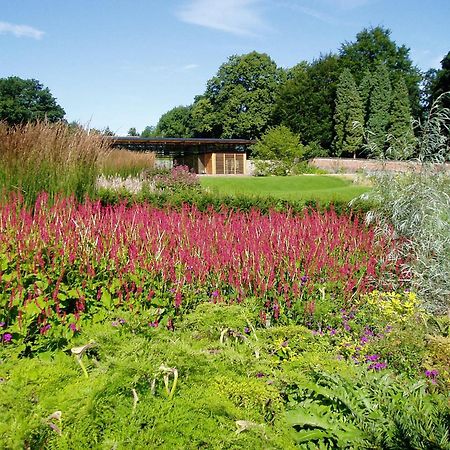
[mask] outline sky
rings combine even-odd
[[[380,25],[392,31],[391,38],[399,45],[406,45],[410,50],[411,59],[422,70],[440,67],[440,62],[450,49],[450,0],[160,0],[0,0],[0,78],[12,76],[37,79],[52,92],[66,112],[67,120],[102,129],[108,126],[117,134],[125,135],[132,126],[141,132],[147,125],[155,125],[162,114],[175,106],[192,104],[195,96],[203,93],[207,82],[231,55],[248,53],[254,50],[268,54],[281,67],[291,67],[303,60],[310,61],[324,53],[337,51],[342,43],[354,41],[356,34],[364,28]]]

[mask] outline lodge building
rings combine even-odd
[[[154,152],[156,156],[156,161],[162,164],[169,162],[169,164],[185,165],[198,174],[221,175],[247,175],[247,155],[249,147],[256,141],[241,139],[182,138],[160,138],[120,137],[110,137],[113,147],[143,152]]]

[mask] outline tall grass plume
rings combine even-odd
[[[40,192],[47,192],[51,199],[57,194],[74,195],[81,200],[86,196],[94,194],[99,162],[102,156],[108,152],[109,143],[102,135],[90,134],[82,128],[72,128],[62,122],[54,124],[44,121],[36,123],[30,123],[11,127],[0,121],[0,188],[4,194],[19,193],[27,204],[32,205]]]

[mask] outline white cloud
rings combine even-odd
[[[197,64],[189,64],[182,66],[181,70],[186,71],[193,70],[199,67],[199,65]]]
[[[22,25],[14,24],[6,22],[0,22],[0,34],[12,34],[17,37],[27,37],[39,40],[42,38],[45,33],[42,31],[27,25]]]
[[[258,7],[262,0],[189,0],[176,14],[180,20],[192,24],[223,31],[239,35],[254,35],[266,28],[266,26]]]

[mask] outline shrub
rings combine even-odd
[[[46,192],[53,199],[57,194],[74,195],[80,200],[95,193],[95,186],[98,170],[99,157],[108,151],[109,145],[101,135],[95,134],[89,134],[81,128],[73,129],[63,123],[56,123],[40,122],[10,127],[5,123],[0,122],[0,186],[7,192],[15,192],[20,194],[28,205],[34,204],[39,193]]]
[[[304,173],[319,173],[316,169],[308,165],[305,159],[313,154],[320,153],[320,148],[316,143],[309,146],[304,146],[300,141],[300,137],[292,132],[284,124],[279,126],[270,128],[251,148],[252,155],[255,160],[255,175],[259,176],[278,175],[276,176],[292,175],[296,175]]]

